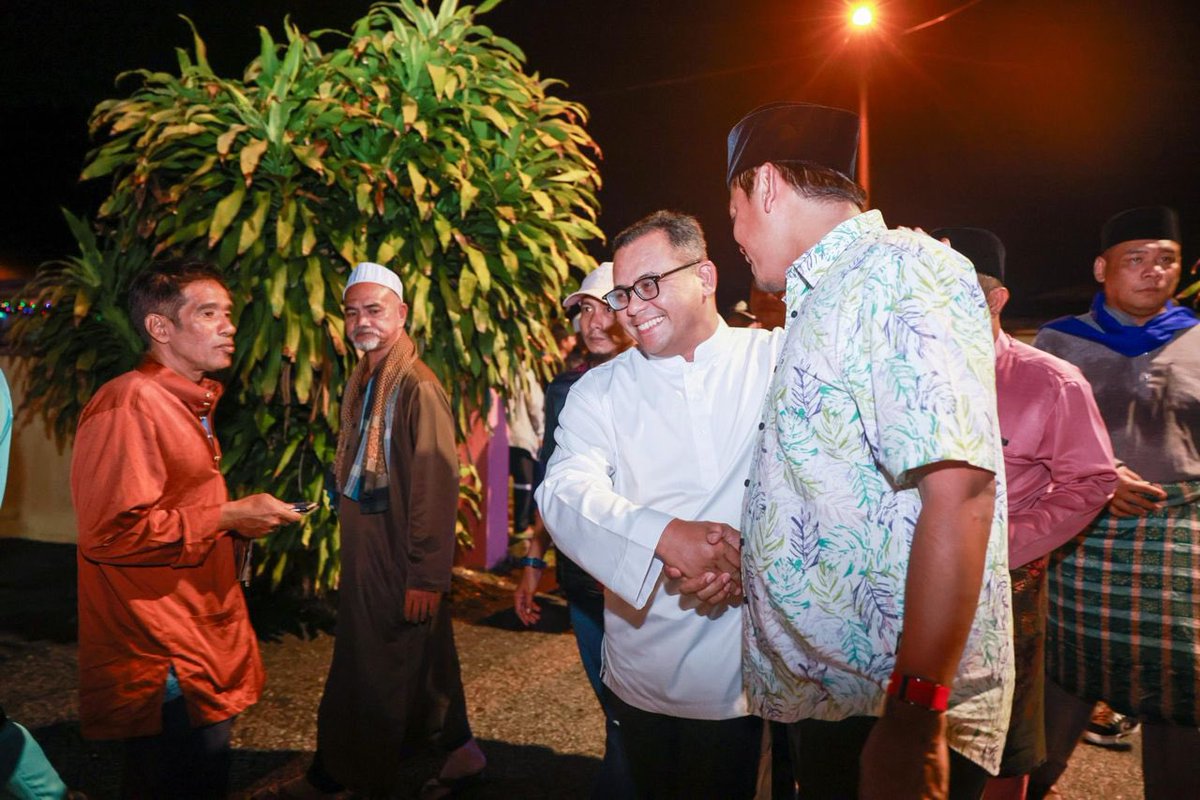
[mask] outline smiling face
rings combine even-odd
[[[589,296],[580,300],[579,324],[584,343],[590,353],[599,359],[606,360],[624,351],[633,344],[630,338],[618,320],[618,312],[613,312],[605,302]]]
[[[1136,324],[1143,324],[1162,311],[1178,286],[1181,272],[1181,249],[1177,242],[1165,240],[1132,240],[1119,243],[1111,247],[1094,262],[1094,276],[1104,287],[1106,304],[1131,316]]]
[[[628,306],[615,314],[622,325],[645,356],[663,358],[679,356],[691,361],[697,345],[706,340],[716,329],[718,317],[715,308],[716,272],[712,262],[704,260],[692,268],[681,270],[662,279],[659,283],[657,296],[647,301],[631,291]],[[628,288],[647,276],[661,275],[696,258],[673,247],[664,231],[656,230],[629,242],[614,254],[614,285]]]
[[[381,284],[362,282],[349,286],[344,299],[344,313],[347,333],[355,347],[367,354],[372,363],[378,358],[383,357],[402,336],[407,315],[407,307],[395,292]]]
[[[196,280],[184,286],[181,291],[183,303],[174,319],[163,314],[155,313],[148,314],[145,321],[146,328],[151,337],[151,352],[158,361],[186,378],[198,382],[204,375],[229,367],[233,360],[235,327],[232,321],[232,303],[228,291],[214,280]]]

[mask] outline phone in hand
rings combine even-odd
[[[317,503],[310,501],[297,501],[289,503],[294,511],[301,514],[309,514],[317,508]]]

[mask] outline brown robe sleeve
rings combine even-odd
[[[459,494],[459,473],[453,416],[445,393],[435,381],[421,380],[416,385],[408,411],[409,434],[413,445],[409,487],[408,588],[432,591],[447,591],[450,587],[455,545],[456,518]]]

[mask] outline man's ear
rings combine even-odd
[[[782,179],[774,164],[766,162],[757,169],[755,176],[755,183],[760,195],[759,200],[765,213],[770,213],[779,201],[778,193],[782,185]]]
[[[1099,283],[1103,284],[1105,281],[1105,276],[1107,265],[1106,259],[1102,255],[1095,258],[1093,266],[1093,272],[1095,280]]]
[[[399,321],[401,328],[405,327],[409,310],[407,304],[401,301],[398,308]]]
[[[706,260],[697,266],[697,273],[701,279],[703,295],[706,297],[715,295],[718,281],[717,270],[714,263],[710,260]]]
[[[152,340],[160,344],[167,344],[170,340],[173,326],[168,318],[164,315],[152,312],[146,315],[144,322],[145,329]]]
[[[998,317],[1009,300],[1011,295],[1009,290],[1003,286],[998,286],[987,292],[985,299],[991,314]]]

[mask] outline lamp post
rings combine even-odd
[[[859,50],[860,63],[858,79],[860,130],[858,165],[858,181],[866,193],[869,204],[870,190],[870,163],[868,97],[868,69],[869,65],[868,54],[865,43],[860,43]],[[851,7],[849,21],[851,26],[859,35],[863,35],[874,25],[875,19],[874,9],[868,4],[861,4]]]

